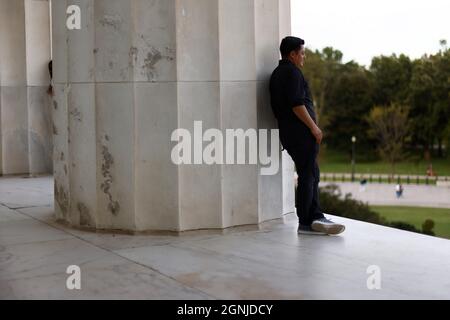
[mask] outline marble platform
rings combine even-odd
[[[37,178],[7,177],[0,178],[0,299],[242,299],[450,299],[450,241],[336,217],[331,218],[347,225],[347,230],[342,236],[301,236],[296,234],[297,219],[292,213],[282,219],[248,230],[229,230],[223,233],[213,232],[189,232],[180,236],[160,235],[141,235],[99,234],[70,229],[55,222],[53,214],[53,177],[46,176]],[[81,269],[81,290],[68,290],[66,268],[71,265],[78,265]],[[378,266],[381,272],[381,289],[369,290],[367,286],[368,266]]]

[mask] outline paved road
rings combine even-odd
[[[334,182],[340,187],[343,196],[347,193],[351,193],[353,198],[359,200],[366,202],[372,205],[406,206],[428,207],[445,208],[450,208],[450,188],[446,187],[442,187],[421,185],[404,185],[404,195],[399,199],[396,198],[395,189],[395,184],[387,184],[371,183],[367,184],[365,190],[361,189],[360,183],[350,183],[352,182],[338,183]],[[323,186],[333,183],[330,182],[324,182],[319,185]]]

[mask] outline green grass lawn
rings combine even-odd
[[[434,208],[406,207],[377,206],[371,206],[371,209],[379,214],[390,222],[397,221],[402,221],[413,225],[421,231],[423,222],[428,219],[435,221],[435,226],[433,230],[438,237],[450,239],[450,209]]]
[[[341,153],[323,148],[321,150],[319,159],[321,172],[326,173],[351,173],[351,160],[347,154]],[[355,169],[356,173],[369,174],[367,173],[378,174],[389,174],[391,170],[390,164],[382,161],[366,161],[358,160],[358,156],[357,154]],[[425,175],[429,164],[423,160],[417,161],[408,160],[396,164],[395,174]],[[432,159],[433,170],[440,176],[450,176],[450,156],[446,159]]]

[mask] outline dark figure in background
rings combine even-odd
[[[319,204],[319,193],[318,186],[320,179],[320,172],[317,162],[317,157],[322,137],[322,132],[317,124],[313,101],[308,84],[301,71],[306,59],[304,44],[304,40],[294,37],[286,37],[282,42],[280,48],[282,59],[272,75],[270,82],[271,106],[278,123],[281,143],[295,162],[298,178],[296,200],[296,207],[299,220],[298,233],[309,234],[340,234],[346,229],[343,225],[335,223],[325,218]]]
[[[398,198],[402,197],[404,189],[402,185],[401,184],[397,184],[396,189],[396,194],[397,198]]]
[[[50,84],[47,91],[47,94],[53,97],[54,96],[54,92],[52,82],[53,77],[52,66],[52,59],[48,64],[48,69],[50,77]]]
[[[366,189],[367,183],[367,179],[362,179],[360,182],[360,192],[364,192]]]

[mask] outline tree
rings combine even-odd
[[[409,94],[409,86],[411,79],[413,66],[411,60],[406,56],[402,54],[398,57],[395,54],[390,56],[382,56],[373,58],[370,69],[374,79],[374,92],[373,99],[374,105],[388,105],[393,103],[406,104]]]
[[[433,132],[432,116],[433,94],[434,80],[433,78],[431,60],[426,56],[413,62],[413,73],[410,85],[409,105],[410,107],[409,114],[410,114],[412,138],[412,144],[418,146],[422,146],[425,160],[430,161],[431,157],[432,136]]]
[[[367,119],[365,117],[370,111],[373,105],[372,98],[372,90],[373,86],[369,72],[354,62],[350,62],[340,66],[338,73],[331,84],[326,97],[325,111],[327,115],[327,123],[324,127],[325,140],[328,145],[335,149],[341,149],[348,150],[350,155],[351,137],[355,135],[358,137],[358,145],[363,153],[370,154],[372,147],[374,141],[369,138],[365,133],[368,127]]]
[[[381,157],[383,159],[391,164],[391,174],[395,175],[395,164],[403,158],[405,140],[408,134],[409,129],[408,120],[408,112],[406,107],[392,103],[389,107],[379,106],[373,108],[367,120],[370,126],[369,134],[378,140],[378,150]]]
[[[442,144],[449,138],[450,106],[450,50],[446,48],[446,41],[441,41],[444,50],[434,55],[425,55],[420,59],[413,61],[413,74],[411,79],[409,99],[412,136],[412,140],[413,144],[422,146],[424,151],[425,159],[431,162],[432,150],[434,145],[437,141],[438,147],[438,156],[443,157]]]
[[[307,61],[304,70],[305,75],[310,85],[317,115],[317,120],[321,127],[326,127],[328,119],[326,111],[326,98],[331,86],[335,79],[342,61],[343,55],[341,51],[333,49],[332,47],[326,47],[321,52],[317,50],[314,52],[310,50],[306,49]]]
[[[413,61],[405,55],[378,56],[373,59],[369,70],[354,62],[342,63],[343,53],[331,47],[313,51],[307,49],[307,62],[303,71],[310,85],[319,124],[325,135],[324,142],[328,148],[350,150],[350,140],[353,135],[358,136],[358,155],[364,155],[365,160],[373,159],[375,154],[373,147],[376,143],[375,135],[367,135],[368,121],[367,115],[374,106],[385,106],[394,105],[403,106],[408,112],[408,125],[411,130],[407,140],[403,141],[409,152],[421,147],[426,161],[431,161],[433,147],[437,144],[439,157],[444,157],[444,147],[450,145],[450,51],[447,47],[447,40],[440,40],[442,48],[437,54],[424,56]]]
[[[371,146],[375,142],[365,135],[359,134],[366,131],[368,124],[362,115],[368,114],[373,104],[372,99],[372,82],[370,72],[363,67],[352,61],[345,64],[342,63],[343,53],[331,47],[327,47],[319,51],[306,50],[307,62],[303,71],[310,84],[319,125],[323,129],[325,137],[324,142],[328,147],[336,149],[347,149],[350,153],[348,140],[354,135],[358,135],[363,154],[370,156]]]
[[[443,157],[443,147],[442,149],[443,142],[448,136],[449,125],[450,121],[450,50],[446,49],[446,40],[441,40],[442,47],[445,51],[441,50],[436,54],[430,57],[432,69],[432,73],[434,82],[432,93],[432,101],[431,105],[432,109],[431,119],[432,133],[432,138],[437,140],[438,148],[438,157]]]

